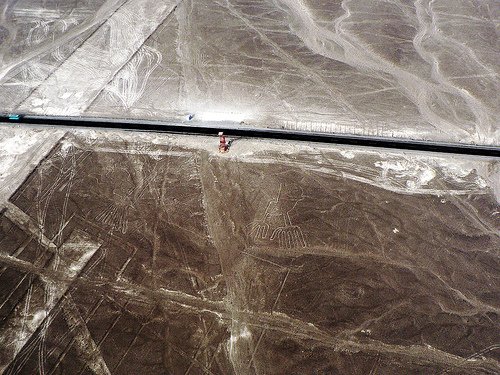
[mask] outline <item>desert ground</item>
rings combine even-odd
[[[193,121],[231,121],[261,127],[489,144],[500,144],[500,64],[499,26],[500,22],[500,3],[496,0],[471,1],[467,0],[330,0],[92,0],[78,1],[56,0],[1,0],[0,5],[0,109],[4,112],[151,119],[184,121],[189,114],[194,115]]]
[[[499,159],[442,155],[251,139],[236,139],[228,154],[217,153],[218,138],[109,131],[34,129],[0,126],[2,150],[12,150],[0,157],[0,165],[9,164],[0,175],[0,187],[20,176],[17,186],[5,191],[0,220],[0,373],[7,374],[496,374],[500,373],[500,270]]]
[[[423,375],[500,375],[500,158],[292,141],[234,137],[228,153],[218,153],[218,136],[40,127],[0,123],[0,375],[168,375],[223,374],[248,375]],[[92,117],[162,121],[171,124],[219,125],[451,142],[500,146],[500,46],[499,42],[500,2],[493,0],[252,0],[0,0],[0,114]]]

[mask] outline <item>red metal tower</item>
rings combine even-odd
[[[223,132],[220,132],[218,133],[220,142],[219,145],[219,152],[224,153],[228,151],[228,145],[226,141],[226,137],[224,136]]]

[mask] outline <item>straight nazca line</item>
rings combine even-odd
[[[20,72],[24,67],[26,63],[41,57],[45,54],[55,51],[58,48],[72,42],[74,40],[92,29],[98,27],[124,4],[128,0],[122,0],[114,1],[110,0],[103,4],[88,21],[83,22],[77,26],[59,36],[56,40],[50,39],[35,46],[32,46],[27,53],[20,56],[17,59],[2,66],[2,70],[0,72],[0,85],[6,82]]]
[[[21,104],[18,111],[43,114],[47,111],[69,115],[78,115],[85,111],[105,86],[130,59],[157,28],[172,12],[176,7],[176,0],[130,0],[119,9],[88,39],[44,82]]]
[[[36,280],[30,288],[30,292],[25,294],[15,309],[4,321],[0,337],[0,375],[6,370],[29,341],[32,336],[46,320],[52,310],[78,276],[88,262],[101,245],[94,241],[83,231],[75,230],[61,247],[59,257],[54,257],[47,267],[32,264],[7,255],[0,255],[0,259],[3,259],[8,266],[28,272],[28,269],[42,269],[49,274],[53,272],[59,272],[58,268],[64,270],[65,278],[56,281],[49,277]],[[28,267],[14,267],[17,262],[25,263]]]
[[[48,250],[54,252],[57,247],[50,239],[46,237],[35,222],[24,212],[15,205],[10,202],[6,202],[4,205],[5,210],[4,215],[12,222],[17,226],[24,231],[37,239],[39,244]]]
[[[104,283],[100,280],[94,280],[84,275],[78,276],[85,265],[100,246],[93,243],[85,232],[75,230],[67,242],[61,246],[69,248],[64,253],[77,254],[78,262],[72,265],[75,261],[75,257],[70,257],[56,269],[52,267],[42,267],[16,258],[12,256],[0,254],[0,262],[19,271],[33,274],[38,276],[48,284],[63,286],[61,295],[57,294],[54,299],[59,300],[73,282],[94,286],[96,290],[106,284],[113,292],[127,295],[133,299],[141,300],[154,304],[159,303],[168,304],[172,303],[197,313],[204,312],[211,313],[226,321],[231,321],[236,317],[251,326],[278,331],[300,339],[317,341],[323,345],[337,350],[360,351],[410,358],[418,362],[437,363],[453,368],[476,368],[489,367],[498,368],[498,362],[486,361],[482,364],[475,361],[466,361],[462,358],[436,349],[430,349],[423,346],[415,346],[411,347],[392,345],[377,341],[362,343],[350,340],[341,339],[321,330],[309,323],[289,317],[280,313],[272,313],[245,311],[233,311],[227,308],[224,303],[201,298],[179,291],[175,291],[159,288],[155,290],[125,281],[116,281]],[[12,204],[6,204],[7,211],[15,212],[18,222],[25,223],[31,220],[28,215]],[[31,303],[31,309],[35,308],[44,309],[44,303]],[[16,333],[14,329],[7,330],[11,337],[18,337],[21,330]],[[9,335],[4,331],[0,337],[0,345]],[[0,375],[7,366],[0,362]],[[29,336],[17,351],[16,356],[27,341]],[[78,257],[79,253],[87,249],[85,253]],[[2,354],[0,348],[0,359]]]
[[[387,344],[373,340],[361,343],[351,340],[340,339],[306,322],[292,318],[280,313],[272,313],[245,311],[230,311],[223,302],[212,301],[177,291],[168,290],[161,288],[155,290],[125,281],[112,281],[94,280],[83,275],[74,279],[70,279],[66,272],[37,267],[30,263],[7,255],[0,255],[0,262],[23,272],[29,272],[56,284],[72,282],[98,289],[106,286],[108,292],[123,294],[142,302],[167,306],[173,304],[194,312],[200,313],[204,312],[214,314],[224,321],[238,319],[251,326],[280,332],[300,340],[314,340],[322,345],[333,349],[386,355],[409,359],[413,361],[431,364],[438,364],[455,368],[498,368],[498,363],[492,360],[478,361],[466,361],[461,357],[435,349],[415,345],[410,347]]]

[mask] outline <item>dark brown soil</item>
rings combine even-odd
[[[143,144],[109,143],[93,146],[80,139],[67,139],[41,164],[13,196],[0,218],[0,373],[17,374],[97,374],[498,374],[500,370],[500,274],[498,221],[494,221],[497,205],[491,196],[474,194],[442,198],[431,194],[402,194],[341,176],[342,163],[317,171],[306,155],[266,155],[272,162],[255,163],[178,147],[155,146],[154,152]],[[375,158],[354,161],[367,170]],[[13,337],[28,337],[13,346]]]

